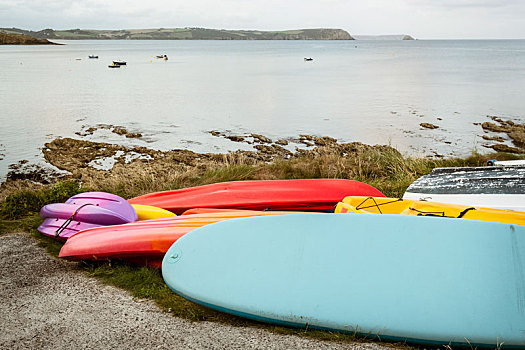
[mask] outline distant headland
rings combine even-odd
[[[54,44],[48,40],[415,40],[412,36],[404,34],[396,35],[351,35],[343,29],[330,29],[326,28],[277,31],[237,30],[212,29],[192,27],[180,28],[137,29],[107,30],[74,29],[64,30],[45,29],[38,31],[33,31],[16,28],[0,28],[0,44],[6,44],[10,45],[17,44],[23,45],[42,44]]]
[[[55,44],[43,38],[36,38],[32,36],[24,34],[8,34],[0,32],[0,45],[51,45]]]
[[[188,28],[131,29],[119,30],[96,30],[82,29],[60,30],[46,29],[39,31],[32,31],[15,28],[0,28],[0,31],[8,34],[25,34],[39,39],[62,40],[355,40],[347,31],[340,29],[328,29],[324,28],[314,29],[304,29],[281,31],[234,30],[213,29],[199,28]]]
[[[398,34],[400,35],[354,35],[355,40],[415,40],[412,36],[403,34]]]

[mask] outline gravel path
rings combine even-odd
[[[51,257],[27,234],[9,234],[0,237],[0,349],[99,349],[103,348],[122,349],[337,349],[392,349],[375,343],[344,343],[324,342],[288,335],[277,335],[263,329],[236,327],[208,322],[192,322],[177,318],[162,310],[152,302],[133,298],[125,291],[101,283],[72,268],[68,263]]]

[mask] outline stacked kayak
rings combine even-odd
[[[171,217],[176,216],[176,214],[166,210],[152,206],[146,205],[133,204],[132,206],[136,213],[138,221],[151,220],[155,219]]]
[[[83,230],[102,226],[123,224],[133,222],[137,220],[137,215],[134,209],[127,201],[120,197],[109,193],[101,192],[86,192],[74,196],[70,198],[64,203],[57,203],[45,205],[40,211],[41,216],[44,220],[42,224],[38,227],[38,231],[47,236],[60,240],[65,240],[78,232]]]
[[[404,199],[433,201],[443,203],[477,206],[521,211],[525,211],[525,165],[500,165],[496,162],[494,166],[478,167],[436,168],[429,174],[418,179],[408,187],[403,197]]]
[[[422,201],[381,197],[371,197],[347,196],[336,206],[335,213],[360,213],[383,214],[394,214],[456,218],[507,223],[521,225],[525,225],[525,212],[468,206]]]
[[[297,214],[246,218],[224,221],[198,228],[176,241],[166,254],[162,264],[163,277],[170,288],[181,296],[207,307],[260,321],[309,328],[316,328],[348,332],[384,339],[441,345],[525,347],[525,226],[470,220],[399,215]]]
[[[302,179],[298,180],[245,181],[225,182],[171,191],[153,193],[129,199],[129,203],[153,206],[168,210],[179,215],[186,210],[194,208],[207,208],[263,210],[326,211],[333,210],[334,206],[343,198],[350,195],[383,197],[384,195],[372,186],[357,181],[337,179]]]
[[[226,220],[245,217],[287,214],[287,212],[274,211],[270,212],[238,210],[228,210],[224,211],[212,211],[205,213],[189,214],[170,218],[142,221],[130,224],[95,228],[83,231],[69,238],[60,251],[59,257],[69,260],[96,260],[121,259],[138,264],[159,267],[166,252],[175,241],[192,230],[210,224]]]

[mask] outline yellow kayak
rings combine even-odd
[[[347,213],[351,212],[356,213],[381,214],[394,214],[462,218],[474,220],[488,221],[522,225],[525,225],[525,212],[459,205],[422,201],[380,197],[369,197],[349,196],[344,198],[342,202],[338,203],[335,210],[336,213]]]
[[[137,213],[138,221],[150,220],[155,219],[170,217],[176,216],[176,214],[164,209],[152,206],[147,205],[131,204]]]

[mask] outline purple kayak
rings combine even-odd
[[[70,198],[64,203],[56,203],[47,205],[42,208],[40,213],[44,221],[39,227],[38,230],[45,235],[61,240],[66,240],[74,234],[80,231],[90,228],[128,223],[137,221],[137,215],[134,209],[127,201],[120,197],[109,193],[101,192],[86,192],[74,196]]]

